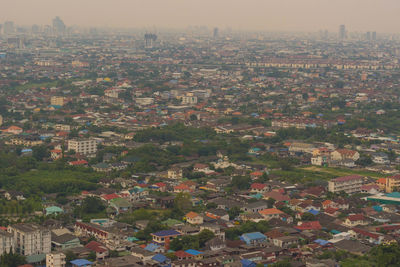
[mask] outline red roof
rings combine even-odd
[[[107,251],[107,249],[100,243],[96,241],[93,241],[89,242],[86,246],[85,244],[85,248],[87,248],[98,253],[102,253]]]
[[[375,239],[378,239],[379,237],[379,235],[377,234],[371,233],[367,231],[361,229],[355,228],[352,229],[352,230],[357,233],[361,235]]]
[[[353,214],[355,215],[350,215],[346,218],[349,219],[351,221],[361,221],[365,219],[364,215],[360,214]]]
[[[322,229],[322,227],[319,222],[320,221],[309,221],[305,222],[302,222],[301,225],[300,225],[293,227],[299,230],[318,230]]]
[[[69,162],[69,164],[74,166],[79,165],[85,165],[89,163],[85,160],[79,160],[75,161]]]
[[[103,195],[102,198],[106,200],[111,200],[116,198],[120,198],[120,196],[114,193],[112,194]]]
[[[267,186],[266,184],[258,183],[253,183],[252,185],[251,183],[251,188],[254,189],[263,189]]]
[[[333,180],[333,181],[338,182],[342,182],[354,180],[362,179],[363,177],[359,175],[350,175],[348,176],[339,177],[334,179]]]
[[[194,255],[192,255],[184,251],[180,250],[178,251],[176,251],[175,254],[178,258],[190,258]]]

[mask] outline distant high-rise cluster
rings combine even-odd
[[[368,31],[367,33],[366,31],[365,38],[367,41],[376,41],[376,33],[375,31],[371,33],[371,32]]]
[[[216,28],[214,28],[213,33],[213,38],[215,39],[219,37],[219,30],[216,26]]]
[[[5,35],[9,35],[14,33],[14,23],[11,21],[6,21],[4,24],[4,33]]]
[[[339,39],[342,40],[346,39],[347,35],[346,33],[346,29],[345,25],[340,25],[339,30]]]
[[[66,30],[66,27],[64,23],[60,18],[60,16],[59,18],[58,16],[54,18],[52,22],[53,26],[53,29],[56,34],[64,34]]]
[[[155,34],[146,33],[145,36],[145,48],[153,48],[154,46],[154,44],[157,39],[157,35]]]

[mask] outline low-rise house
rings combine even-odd
[[[183,170],[181,168],[175,167],[170,169],[169,168],[167,175],[169,179],[182,179],[183,177]]]
[[[344,224],[345,225],[349,227],[352,227],[360,225],[367,225],[368,223],[368,222],[364,216],[365,215],[359,214],[354,214],[350,215],[345,219]]]
[[[187,222],[191,224],[202,224],[203,222],[203,216],[202,216],[197,213],[192,211],[193,212],[190,212],[185,215],[186,219]]]
[[[241,208],[243,211],[247,212],[251,212],[255,213],[268,208],[268,205],[266,201],[259,201],[251,203],[250,203]]]
[[[390,164],[390,162],[389,158],[387,154],[382,152],[377,152],[379,153],[373,153],[372,156],[372,161],[376,164]]]
[[[259,232],[255,232],[251,233],[246,233],[241,235],[240,238],[242,241],[246,242],[247,245],[258,245],[266,242],[267,238],[265,235]]]
[[[205,243],[205,248],[212,251],[215,251],[223,249],[227,246],[226,245],[224,241],[217,237],[214,237],[214,238],[210,240]]]
[[[96,253],[96,259],[103,259],[109,255],[108,250],[104,245],[96,241],[90,241],[89,243],[85,245],[85,248],[87,248],[92,251]]]
[[[340,161],[347,160],[349,159],[353,161],[357,161],[360,157],[360,155],[357,151],[346,149],[337,149],[331,153],[331,159],[336,161]]]
[[[288,248],[293,246],[297,246],[299,242],[299,238],[295,236],[280,236],[282,237],[277,237],[272,239],[273,244],[276,246],[283,248]]]
[[[258,212],[261,216],[262,215],[265,220],[270,220],[274,218],[280,218],[280,214],[281,215],[285,213],[275,208],[270,208],[268,209],[264,209]]]
[[[182,235],[181,233],[175,230],[164,230],[154,233],[151,234],[153,242],[154,242],[157,244],[165,246],[166,249],[169,249],[169,245],[172,240]]]
[[[205,214],[209,217],[215,219],[220,219],[225,221],[229,221],[229,213],[228,215],[227,211],[220,209],[209,209],[211,210],[207,210]]]
[[[269,186],[267,184],[257,183],[252,183],[250,187],[250,191],[253,193],[264,193],[269,191]]]

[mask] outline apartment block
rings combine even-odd
[[[88,155],[95,154],[97,151],[97,144],[96,140],[92,139],[71,139],[73,140],[68,140],[68,151],[73,150],[77,153],[84,155]]]
[[[328,182],[328,190],[331,192],[335,193],[343,191],[349,194],[354,193],[361,192],[361,187],[363,183],[363,177],[358,175],[351,175],[349,176],[345,176],[332,179]]]
[[[51,103],[51,105],[58,106],[63,106],[64,104],[64,97],[58,96],[52,96],[50,101]]]
[[[7,230],[13,237],[15,244],[15,252],[25,256],[40,254],[46,254],[51,252],[51,234],[50,230],[36,224],[28,223],[22,223],[9,226]]]
[[[15,249],[15,242],[12,234],[7,232],[3,230],[0,230],[0,255],[2,255],[4,253],[9,253],[11,249],[14,253]]]

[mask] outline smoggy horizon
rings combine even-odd
[[[400,17],[396,14],[400,7],[400,1],[395,0],[271,0],[145,0],[36,0],[2,0],[0,12],[0,23],[11,21],[18,25],[50,25],[52,20],[56,16],[60,16],[67,26],[102,27],[143,28],[186,28],[190,26],[203,26],[224,28],[229,27],[235,30],[313,32],[321,30],[338,31],[339,25],[344,24],[349,31],[375,31],[383,33],[399,33]]]

